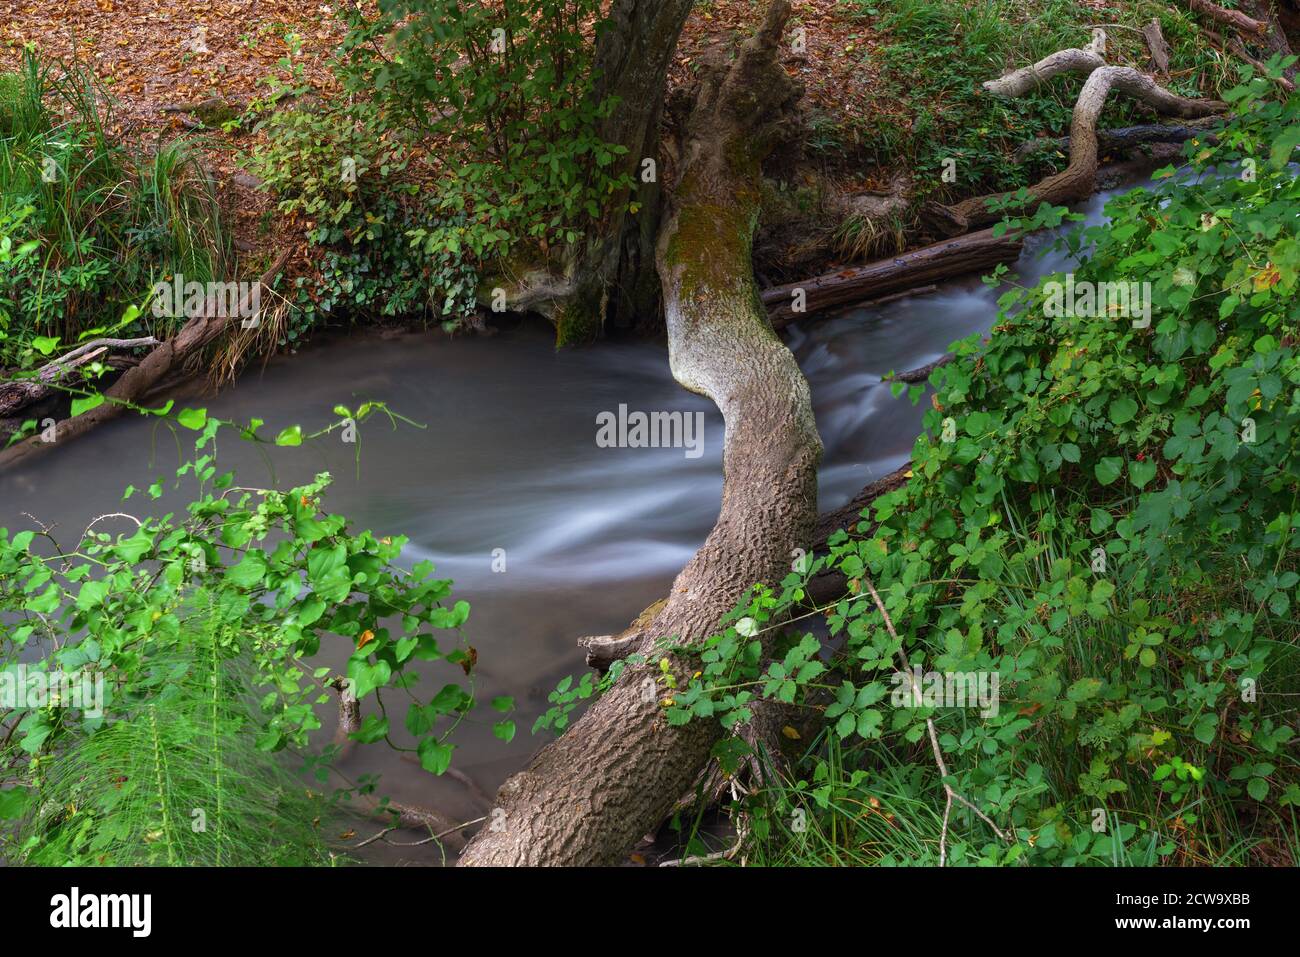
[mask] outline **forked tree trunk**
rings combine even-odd
[[[720,515],[707,540],[675,580],[665,605],[647,624],[630,649],[652,660],[633,666],[560,738],[542,750],[529,767],[503,784],[495,808],[460,860],[465,865],[609,864],[618,861],[640,836],[656,827],[697,778],[722,730],[715,720],[698,719],[678,728],[669,726],[662,711],[656,638],[691,645],[709,636],[755,581],[777,582],[790,570],[792,549],[808,542],[816,517],[816,470],[822,448],[815,426],[807,383],[793,358],[768,325],[753,279],[750,252],[758,214],[760,163],[776,141],[800,92],[776,61],[776,48],[791,10],[786,0],[773,0],[761,31],[743,46],[733,64],[708,71],[688,127],[681,168],[657,246],[673,376],[687,388],[715,400],[725,419],[723,496]],[[690,662],[669,658],[679,681],[684,680]]]
[[[551,315],[560,345],[587,343],[599,336],[609,316],[615,316],[620,326],[631,327],[642,317],[657,310],[657,285],[654,269],[654,247],[660,201],[659,177],[644,175],[643,160],[656,159],[659,124],[668,68],[693,0],[615,0],[597,38],[594,67],[597,77],[594,99],[616,98],[618,104],[596,129],[601,139],[628,148],[609,168],[611,175],[627,174],[634,180],[635,189],[606,198],[607,215],[598,232],[579,246],[567,268],[568,278],[563,294],[554,300]],[[636,201],[640,210],[632,216],[625,211],[629,201]]]

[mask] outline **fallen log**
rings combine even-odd
[[[460,860],[465,865],[606,864],[617,862],[642,834],[658,826],[703,769],[722,730],[717,721],[696,720],[674,728],[662,714],[659,659],[666,657],[679,683],[688,679],[690,660],[660,648],[660,638],[687,647],[710,636],[756,581],[776,582],[789,572],[792,549],[809,539],[816,516],[816,471],[822,448],[813,417],[808,386],[791,353],[774,334],[760,308],[752,274],[751,245],[758,214],[761,162],[792,125],[788,121],[801,90],[779,65],[777,48],[791,9],[787,0],[772,0],[760,31],[742,46],[733,63],[714,56],[706,63],[655,253],[663,290],[671,372],[685,388],[713,399],[725,418],[723,494],[719,519],[703,545],[677,577],[664,604],[634,646],[655,661],[631,665],[562,737],[544,747],[525,770],[505,781],[489,818],[493,823],[475,835]]]
[[[1207,141],[1213,142],[1214,137],[1208,130],[1212,124],[1193,121],[1183,124],[1147,124],[1102,130],[1096,133],[1099,154],[1126,154],[1142,147],[1157,144],[1178,144],[1197,137],[1206,137]],[[1057,138],[1039,138],[1027,141],[1018,148],[1014,158],[1019,162],[1038,152],[1051,149],[1066,152],[1070,149],[1071,138],[1066,136]]]
[[[99,338],[86,342],[42,367],[29,377],[17,378],[0,382],[0,416],[9,416],[30,404],[52,395],[71,370],[98,357],[109,348],[135,348],[159,345],[158,339],[150,336],[132,339]]]
[[[994,236],[992,229],[985,229],[864,265],[793,283],[772,287],[762,292],[761,297],[774,329],[778,330],[809,313],[815,313],[832,307],[890,295],[986,269],[1018,258],[1023,240],[1013,236]]]
[[[0,467],[10,466],[84,434],[100,424],[116,418],[129,408],[172,370],[178,369],[188,357],[211,342],[222,332],[233,315],[243,315],[253,294],[250,288],[230,316],[193,317],[173,336],[159,344],[135,366],[126,370],[117,381],[104,392],[105,402],[77,416],[55,423],[54,441],[45,441],[42,435],[35,435],[0,452]],[[286,249],[257,281],[257,285],[268,285],[284,267],[293,252]]]

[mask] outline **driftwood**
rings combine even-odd
[[[761,163],[785,131],[801,91],[778,64],[780,37],[792,11],[787,0],[773,0],[760,31],[743,45],[732,63],[715,57],[706,64],[657,246],[672,374],[685,387],[714,400],[726,422],[723,456],[724,480],[720,517],[703,545],[675,580],[665,603],[630,650],[667,659],[679,684],[689,679],[690,662],[658,647],[659,638],[691,646],[717,631],[721,617],[734,608],[754,581],[775,582],[788,573],[793,548],[809,540],[816,517],[816,470],[822,448],[814,423],[808,386],[792,355],[773,333],[759,306],[749,254],[758,211]],[[666,722],[660,700],[668,694],[655,663],[630,664],[616,683],[559,739],[543,748],[527,768],[503,784],[488,826],[475,835],[460,861],[466,865],[615,863],[644,833],[658,826],[705,766],[722,729],[717,721],[697,720],[675,728]]]
[[[835,306],[875,299],[974,272],[1017,259],[1022,247],[1021,239],[1010,236],[994,236],[990,228],[864,265],[794,283],[771,287],[762,292],[761,297],[775,330],[804,317],[793,309],[802,304],[805,313],[814,313]]]
[[[1170,68],[1170,49],[1163,36],[1160,20],[1154,18],[1141,30],[1152,59],[1152,64],[1159,73],[1167,76]]]
[[[104,392],[106,400],[98,406],[79,415],[59,422],[55,425],[55,442],[46,442],[41,435],[33,436],[0,453],[0,467],[11,465],[89,432],[93,428],[120,415],[146,394],[171,371],[178,369],[187,358],[214,340],[225,328],[231,317],[200,317],[191,319],[172,337],[158,345],[135,366],[125,371],[117,381]],[[286,249],[257,281],[261,285],[268,285],[288,262],[292,251]],[[232,312],[236,316],[246,311],[251,289]]]
[[[30,377],[0,381],[0,416],[12,415],[26,406],[49,396],[54,393],[72,369],[98,358],[109,348],[127,349],[158,345],[159,341],[151,336],[131,339],[98,338],[82,344],[39,369]]]
[[[1178,144],[1197,137],[1203,137],[1210,143],[1216,138],[1209,131],[1211,122],[1191,121],[1182,124],[1148,124],[1100,130],[1096,134],[1099,154],[1127,154],[1141,148],[1155,144]],[[1071,138],[1066,136],[1057,138],[1039,138],[1027,141],[1018,148],[1015,159],[1020,163],[1036,152],[1052,149],[1064,152],[1069,150]]]
[[[1070,159],[1066,170],[1042,180],[1027,190],[1036,200],[1062,205],[1081,200],[1094,193],[1098,168],[1097,120],[1112,90],[1116,90],[1164,114],[1188,119],[1212,116],[1226,111],[1226,104],[1212,100],[1190,99],[1170,93],[1149,76],[1131,68],[1106,65],[1104,58],[1106,34],[1098,28],[1088,47],[1058,51],[1029,67],[1022,68],[983,85],[989,92],[999,96],[1018,97],[1064,72],[1088,76],[1074,108],[1070,137]],[[989,210],[990,200],[1007,200],[1013,193],[1005,192],[986,196],[974,197],[947,208],[954,223],[967,227],[986,225],[1000,218],[1003,214]]]

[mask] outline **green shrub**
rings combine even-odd
[[[13,691],[20,666],[75,678],[65,696],[5,700],[6,731],[0,742],[0,819],[3,856],[31,863],[195,864],[322,863],[330,860],[315,819],[330,807],[308,793],[276,756],[294,752],[323,785],[336,747],[310,753],[308,735],[321,726],[318,709],[337,706],[336,691],[347,686],[367,711],[352,738],[359,743],[389,742],[390,719],[402,722],[417,744],[407,749],[431,774],[443,774],[454,755],[453,733],[472,707],[474,655],[456,633],[470,611],[466,602],[446,603],[452,582],[433,578],[429,561],[405,570],[397,563],[406,539],[377,537],[320,507],[330,476],[290,489],[239,487],[215,465],[215,439],[220,428],[256,442],[260,420],[242,426],[208,417],[204,409],[184,409],[173,417],[179,426],[199,432],[194,457],[175,472],[176,483],[193,483],[192,500],[180,515],[103,516],[75,541],[56,542],[50,532],[0,530],[0,686]],[[340,421],[308,437],[297,425],[282,430],[275,443],[289,448],[344,427],[356,428],[377,411],[400,419],[377,403],[339,409]],[[349,649],[344,674],[309,662],[327,640]],[[451,680],[421,691],[416,664],[440,663]],[[510,698],[497,698],[496,734],[507,741],[514,734]],[[128,487],[124,499],[162,497],[162,476],[143,491]],[[100,522],[126,522],[130,532],[111,535]],[[98,682],[103,694],[78,697]]]
[[[440,1],[386,3],[380,16],[370,19],[348,10],[349,31],[333,66],[345,95],[326,104],[274,110],[260,123],[269,140],[246,159],[249,167],[277,197],[279,210],[306,220],[310,242],[321,248],[320,277],[300,284],[307,326],[320,314],[339,312],[369,318],[428,313],[453,327],[474,312],[478,272],[490,261],[506,257],[521,243],[543,253],[575,243],[606,214],[608,199],[627,183],[604,171],[625,148],[600,142],[595,124],[614,104],[594,101],[590,49],[580,25],[600,12],[592,0],[548,0],[487,7]],[[284,85],[267,98],[268,107],[301,88]]]
[[[933,749],[943,754],[949,784],[1006,834],[1005,841],[962,802],[953,800],[945,850],[953,863],[1127,864],[1272,862],[1299,849],[1300,761],[1294,746],[1294,701],[1300,686],[1300,335],[1300,183],[1289,160],[1300,141],[1300,97],[1274,103],[1269,82],[1256,77],[1225,94],[1235,110],[1213,146],[1188,144],[1194,171],[1110,201],[1108,223],[1069,234],[1059,243],[1084,259],[1071,282],[1150,282],[1150,322],[1114,309],[1057,310],[1060,274],[1005,293],[994,331],[956,344],[957,359],[932,374],[933,393],[905,486],[876,500],[864,516],[879,524],[871,534],[836,533],[829,558],[802,562],[777,591],[759,588],[708,643],[685,683],[666,673],[668,722],[718,718],[729,729],[749,716],[757,698],[807,702],[823,710],[828,723],[795,775],[742,802],[758,852],[769,860],[934,862],[945,801]],[[824,610],[836,652],[828,659],[815,635],[778,632],[776,661],[761,662],[757,635],[798,611],[808,579],[831,564],[849,580],[849,595]],[[974,676],[991,689],[990,706],[911,705],[901,660],[927,675]],[[1012,228],[1056,226],[1068,213],[1045,206]],[[732,766],[746,745],[729,736],[714,753]]]

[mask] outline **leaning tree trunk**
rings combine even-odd
[[[618,861],[637,839],[658,825],[697,778],[722,730],[715,720],[697,719],[677,728],[667,725],[656,689],[657,661],[667,655],[681,681],[690,663],[657,649],[657,638],[689,646],[707,638],[756,581],[776,582],[789,571],[792,549],[808,541],[816,518],[816,470],[822,448],[815,426],[807,384],[794,359],[768,325],[753,279],[749,252],[758,215],[760,164],[775,143],[800,90],[777,63],[776,48],[791,10],[786,0],[774,0],[759,33],[742,47],[734,63],[708,70],[688,127],[681,167],[657,247],[673,375],[682,385],[716,401],[725,419],[723,498],[719,518],[704,544],[675,580],[666,602],[628,649],[652,660],[628,666],[619,680],[560,738],[542,750],[528,768],[504,783],[487,826],[474,837],[460,861],[467,865],[606,864]]]

